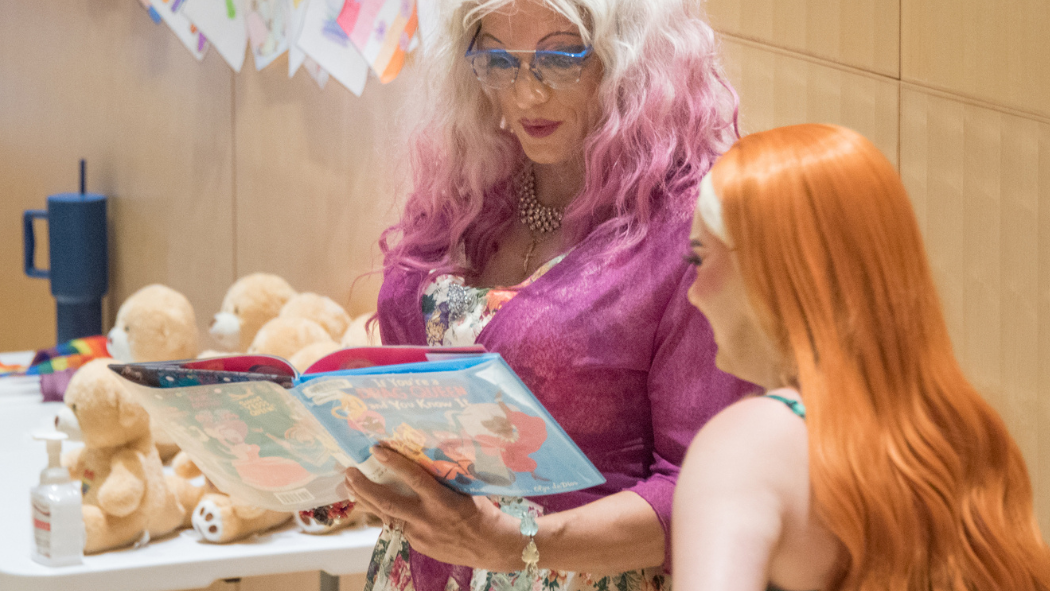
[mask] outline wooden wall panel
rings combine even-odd
[[[1039,475],[1036,495],[1037,509],[1044,539],[1050,540],[1050,437],[1046,433],[1046,426],[1050,424],[1050,362],[1050,316],[1050,227],[1050,206],[1043,197],[1040,205],[1038,216],[1040,232],[1038,258],[1041,270],[1038,281],[1037,304],[1039,339],[1037,345],[1037,352],[1039,363],[1039,406],[1037,415],[1042,433],[1039,450]],[[1041,133],[1039,145],[1039,181],[1044,196],[1050,186],[1050,133]]]
[[[1027,459],[1044,536],[1050,533],[1050,438],[1045,428],[1050,422],[1050,373],[1045,367],[1050,356],[1050,123],[1022,117],[906,86],[902,91],[901,172],[907,188],[917,204],[931,262],[960,362],[977,388],[999,410]]]
[[[382,266],[377,240],[381,231],[396,220],[408,170],[399,164],[401,105],[417,78],[408,70],[387,86],[370,79],[363,96],[357,98],[332,80],[322,92],[303,70],[288,81],[286,61],[282,59],[260,73],[246,68],[236,80],[235,120],[237,226],[237,271],[241,275],[257,271],[274,272],[286,278],[297,290],[320,292],[347,306],[354,315],[374,310],[381,274],[365,277],[349,293],[356,278]]]
[[[77,190],[77,158],[88,159],[88,190],[109,195],[111,291],[105,302],[104,323],[111,321],[120,302],[134,290],[150,282],[162,282],[186,294],[197,307],[222,295],[215,287],[232,275],[231,151],[230,70],[213,54],[199,65],[165,27],[155,25],[135,3],[82,0],[57,3],[16,0],[0,2],[0,270],[0,351],[39,348],[55,344],[54,303],[47,281],[27,279],[22,273],[21,210],[45,207],[47,194]],[[46,268],[46,255],[38,262]]]
[[[739,39],[724,38],[724,51],[727,74],[740,96],[742,133],[748,133],[785,125],[807,122],[833,123],[853,128],[866,136],[896,165],[898,149],[898,90],[896,82],[882,77],[825,63]]]
[[[980,0],[901,0],[901,35],[902,79],[1045,116],[1050,116],[1050,3],[1045,0],[999,0],[995,2]]]
[[[719,31],[774,46],[815,56],[853,67],[894,77],[899,76],[900,0],[707,0],[706,6],[712,25]]]

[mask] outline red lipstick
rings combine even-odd
[[[551,135],[559,128],[562,122],[558,121],[552,121],[544,119],[528,119],[522,118],[520,121],[524,131],[530,136],[534,138],[543,138]]]

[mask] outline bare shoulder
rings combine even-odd
[[[798,499],[808,496],[807,439],[804,421],[782,402],[764,395],[744,399],[726,408],[708,422],[694,439],[688,451],[675,489],[673,537],[675,563],[691,565],[687,570],[675,569],[675,585],[687,591],[714,589],[765,589],[769,580],[770,570],[797,511]],[[797,393],[783,393],[786,399],[797,399]]]
[[[806,474],[808,461],[808,442],[805,422],[783,402],[767,396],[752,396],[732,404],[710,420],[694,439],[687,454],[684,467],[704,473],[704,481],[716,475],[744,485],[761,481],[768,485],[800,485],[798,474]],[[788,388],[769,392],[785,399],[801,403],[798,393]]]

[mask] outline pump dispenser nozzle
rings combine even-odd
[[[47,445],[48,461],[48,466],[40,473],[40,484],[58,484],[70,482],[69,471],[61,466],[61,459],[62,441],[69,439],[66,433],[58,431],[39,431],[32,434],[34,439],[45,441]]]

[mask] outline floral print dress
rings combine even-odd
[[[533,283],[564,258],[564,254],[544,264],[522,283],[511,287],[479,288],[467,286],[462,277],[451,275],[437,276],[424,290],[422,303],[428,346],[467,346],[475,344],[476,338],[500,308],[520,290]],[[506,573],[475,569],[471,577],[469,590],[460,588],[455,579],[450,576],[444,587],[446,591],[669,591],[671,586],[661,566],[613,574],[594,575],[545,569],[540,569],[533,580],[527,580],[524,571]],[[410,558],[409,545],[400,532],[384,527],[375,547],[366,578],[365,591],[415,591],[409,564]],[[502,510],[524,507],[531,509],[537,516],[543,515],[543,507],[519,497],[489,497]]]

